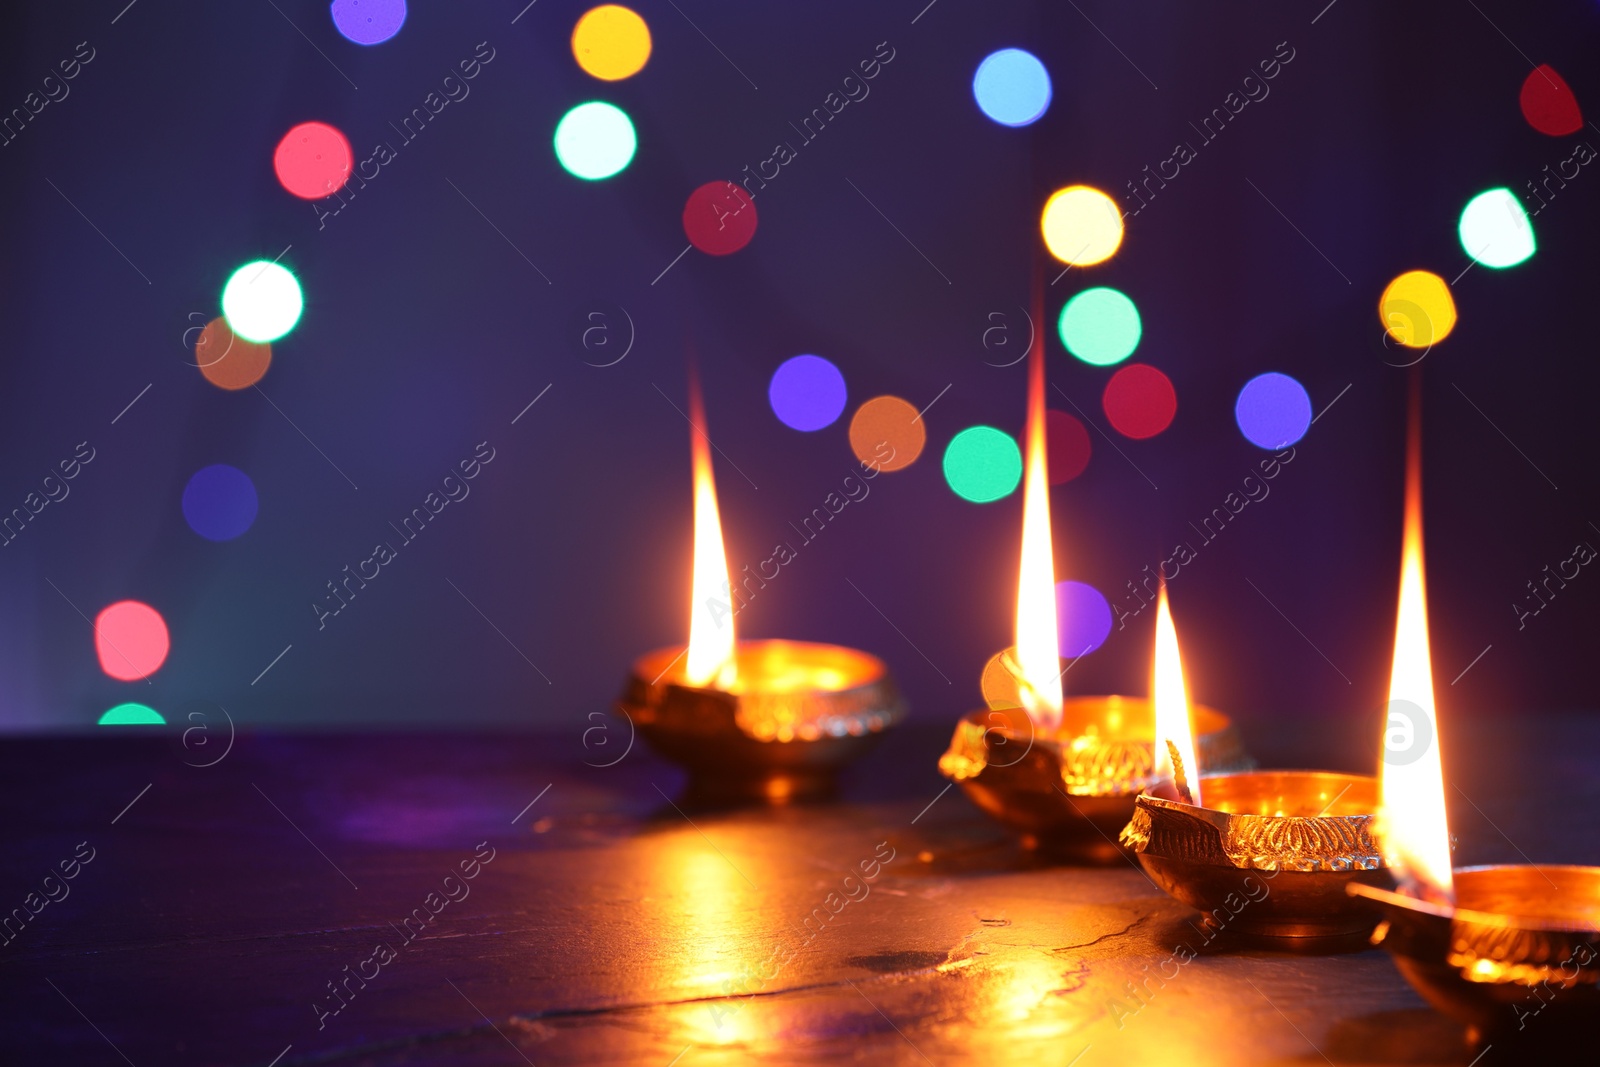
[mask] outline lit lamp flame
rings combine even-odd
[[[694,518],[690,624],[685,673],[688,685],[729,689],[736,679],[735,640],[729,572],[724,548],[703,408],[697,382],[691,382],[690,399],[691,442],[694,492]]]
[[[1060,726],[1063,702],[1059,648],[1045,444],[1044,345],[1036,338],[1029,366],[1028,408],[1026,429],[1023,525],[1015,629],[1015,655],[1019,676],[1019,699],[1036,728],[1047,735],[1053,735]]]
[[[1167,592],[1163,581],[1159,593],[1156,620],[1151,692],[1155,722],[1155,777],[1177,780],[1169,743],[1176,749],[1191,802],[1197,805],[1201,804],[1200,769],[1195,755],[1191,717],[1191,708],[1184,676],[1176,631],[1168,603]]]
[[[1414,895],[1447,903],[1454,900],[1449,838],[1426,609],[1421,505],[1420,424],[1413,411],[1409,445],[1401,578],[1383,758],[1380,764],[1381,806],[1378,828],[1384,856],[1402,888]]]

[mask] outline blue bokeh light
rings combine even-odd
[[[1111,631],[1112,613],[1107,598],[1091,585],[1073,580],[1066,580],[1056,583],[1056,596],[1059,652],[1063,658],[1076,658],[1099,648]]]
[[[973,80],[973,93],[979,107],[987,117],[1000,124],[1015,127],[1030,125],[1044,115],[1052,98],[1051,80],[1042,62],[1032,54],[1022,49],[1008,48],[991,53],[979,65]]]
[[[333,0],[330,9],[334,24],[339,33],[354,44],[375,45],[388,40],[397,34],[403,25],[407,15],[406,0]]]
[[[834,423],[845,409],[847,393],[843,376],[836,366],[824,358],[804,353],[785,361],[774,373],[769,386],[769,401],[776,416],[786,425],[794,429],[808,432],[822,429]]]
[[[1278,372],[1268,372],[1251,379],[1240,391],[1235,407],[1235,419],[1242,433],[1252,443],[1264,449],[1279,449],[1295,444],[1306,434],[1312,419],[1311,403],[1307,391],[1296,379]]]
[[[183,492],[182,509],[186,520],[195,533],[210,540],[220,542],[234,539],[249,530],[258,513],[259,503],[256,489],[248,475],[234,467],[218,464],[202,468],[191,477]]]

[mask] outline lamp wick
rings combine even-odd
[[[1183,761],[1174,742],[1168,738],[1165,743],[1174,767],[1174,783],[1180,799],[1187,804],[1194,804],[1192,793],[1187,782]]]

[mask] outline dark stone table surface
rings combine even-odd
[[[683,775],[639,747],[607,768],[626,749],[626,723],[581,738],[590,722],[565,734],[249,734],[183,746],[179,729],[0,741],[4,857],[0,909],[40,909],[0,947],[0,1062],[8,1064],[637,1064],[655,1067],[769,1063],[1182,1065],[1470,1063],[1460,1030],[1420,1001],[1380,950],[1311,957],[1217,944],[1161,985],[1145,977],[1181,943],[1199,942],[1188,913],[1124,861],[1102,868],[1049,865],[1021,849],[936,773],[945,726],[908,726],[851,770],[836,804],[715,812],[678,804]],[[1600,716],[1568,714],[1452,722],[1444,746],[1458,863],[1600,861]],[[1247,725],[1245,737],[1264,764],[1363,769],[1371,722]],[[1482,1064],[1530,1062],[1500,1046]]]

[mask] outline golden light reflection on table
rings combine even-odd
[[[622,935],[636,941],[645,952],[652,1000],[669,1008],[682,1047],[695,1046],[685,1059],[701,1063],[735,1063],[784,1039],[791,1010],[777,992],[807,984],[806,955],[794,953],[802,939],[792,926],[803,918],[802,903],[787,904],[760,889],[792,883],[785,870],[795,858],[769,855],[764,849],[769,829],[761,822],[716,825],[698,816],[693,823],[649,837],[635,853],[639,867],[631,876],[657,888],[639,904],[637,926]]]
[[[754,913],[763,899],[741,871],[750,865],[747,857],[738,869],[696,830],[686,825],[683,831],[650,841],[650,881],[663,889],[654,921],[659,924],[663,941],[674,946],[669,980],[679,997],[717,997],[738,986],[753,963],[738,949],[756,931]],[[750,915],[750,925],[740,921]]]
[[[1007,1028],[1017,1036],[1037,1039],[1058,1036],[1075,1028],[1071,1019],[1058,1011],[1040,1011],[1056,1006],[1063,987],[1063,970],[1069,961],[1046,951],[1035,950],[1016,954],[1013,958],[995,968],[986,990],[991,999],[993,1012],[1001,1019],[1012,1024],[1028,1024]]]

